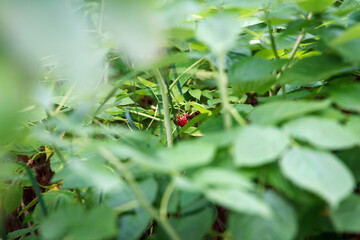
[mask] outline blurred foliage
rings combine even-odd
[[[306,239],[358,239],[360,232],[360,205],[358,184],[360,168],[360,0],[257,0],[249,1],[227,0],[143,0],[139,1],[91,0],[48,1],[2,0],[0,7],[0,238],[5,239],[197,239],[262,239],[277,240]]]

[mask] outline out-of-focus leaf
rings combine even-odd
[[[269,218],[264,218],[260,216],[248,215],[242,214],[236,213],[238,214],[231,213],[230,218],[230,229],[235,240],[254,240],[263,239],[265,234],[267,240],[292,240],[296,234],[297,226],[297,221],[295,212],[293,208],[283,199],[272,191],[267,191],[264,196],[265,203],[266,201],[272,209],[273,215]]]
[[[235,165],[242,167],[259,166],[276,160],[286,149],[290,142],[286,135],[276,128],[270,127],[253,126],[250,126],[240,129],[239,133],[235,141],[234,146],[234,157]]]
[[[9,214],[17,208],[20,203],[22,199],[23,194],[23,190],[21,186],[17,184],[13,184],[15,185],[9,185],[5,191],[3,192],[1,196],[3,197],[3,206],[7,214]]]
[[[200,100],[201,94],[201,90],[197,89],[190,89],[189,92],[190,95],[199,100]]]
[[[331,208],[331,217],[337,231],[344,232],[359,232],[360,230],[360,218],[358,217],[360,213],[360,197],[357,195],[352,195],[340,202],[339,206],[337,207]]]
[[[309,12],[315,12],[315,13],[324,11],[325,10],[330,6],[332,5],[334,1],[332,0],[296,0],[298,5],[302,8]]]
[[[349,131],[344,127],[334,120],[324,118],[310,117],[310,116],[293,120],[285,124],[284,127],[285,131],[296,138],[306,141],[320,148],[332,150],[336,150],[348,148],[352,147],[360,143],[353,133]]]
[[[279,123],[283,121],[310,113],[322,110],[328,107],[330,103],[329,101],[310,101],[301,100],[297,101],[281,101],[273,102],[261,105],[255,108],[250,114],[250,120],[254,123],[264,125],[270,125]]]
[[[97,240],[115,237],[117,232],[116,225],[116,214],[109,208],[104,206],[100,206],[87,210],[82,207],[84,206],[76,205],[70,205],[51,213],[48,217],[43,219],[40,226],[41,235],[45,239],[80,239]]]
[[[230,83],[234,85],[237,91],[239,91],[243,93],[253,91],[259,92],[261,93],[267,90],[271,85],[275,83],[275,74],[278,69],[288,61],[284,60],[271,60],[263,58],[255,57],[248,57],[240,60],[233,65],[232,66],[229,72],[229,79]]]
[[[339,57],[331,55],[322,55],[318,56],[313,56],[302,59],[295,63],[292,67],[285,71],[279,81],[284,84],[297,83],[310,83],[319,81],[324,80],[334,75],[353,70],[354,68],[353,66],[343,63]]]
[[[352,174],[338,158],[330,153],[321,151],[298,147],[292,149],[285,154],[280,163],[280,166],[283,174],[297,185],[316,194],[326,200],[331,206],[336,207],[340,201],[347,197],[351,193],[354,186],[354,180]]]
[[[77,188],[81,188],[94,187],[101,190],[105,191],[109,191],[115,187],[120,184],[120,180],[114,171],[103,163],[102,162],[92,161],[73,160],[72,162],[67,165],[62,169],[56,173],[52,180],[54,182],[64,180],[62,187],[70,189]]]
[[[360,112],[360,97],[359,99],[360,93],[360,84],[345,84],[347,85],[342,85],[331,88],[330,97],[331,100],[342,108],[346,110]]]
[[[196,37],[201,41],[208,45],[212,50],[216,54],[229,50],[235,43],[237,36],[241,32],[241,27],[240,23],[234,15],[226,14],[220,14],[213,17],[204,20],[199,23],[197,28]]]
[[[205,192],[206,198],[215,203],[223,206],[235,212],[251,214],[257,215],[265,217],[271,217],[271,211],[268,205],[255,195],[251,193],[236,189],[222,189],[210,189]]]

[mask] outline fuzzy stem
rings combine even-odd
[[[157,68],[155,71],[155,75],[159,84],[160,89],[162,97],[163,106],[164,114],[164,123],[166,132],[167,140],[167,146],[170,147],[173,145],[172,133],[171,129],[170,120],[169,105],[169,101],[167,89],[165,82],[159,70]]]
[[[224,125],[227,130],[231,129],[232,125],[231,117],[230,106],[228,95],[228,79],[225,70],[225,58],[226,56],[225,51],[221,51],[218,56],[219,60],[219,64],[217,81],[220,92],[220,96],[222,101],[222,106],[224,113],[223,117],[224,119]]]

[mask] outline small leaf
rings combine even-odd
[[[344,127],[334,120],[322,118],[312,117],[309,116],[293,120],[286,124],[284,126],[285,131],[297,138],[304,140],[320,148],[335,150],[349,148],[354,146],[359,142],[354,135]]]
[[[285,151],[290,142],[286,135],[280,131],[275,128],[271,127],[249,126],[240,130],[237,139],[235,140],[234,147],[235,164],[238,166],[248,166],[246,167],[263,165],[264,164],[275,161],[277,157],[279,157],[281,153]]]
[[[200,100],[201,94],[201,90],[197,89],[190,89],[189,92],[190,95],[199,100]]]
[[[9,185],[7,189],[2,193],[3,201],[4,206],[7,214],[9,214],[15,210],[21,202],[23,194],[23,190],[21,186],[17,184],[13,185]]]
[[[305,148],[293,148],[285,154],[280,163],[282,173],[289,179],[297,185],[316,194],[326,200],[330,205],[335,207],[341,200],[345,198],[351,193],[354,186],[354,180],[352,175],[343,163],[335,156],[328,152],[318,151]]]

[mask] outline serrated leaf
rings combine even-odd
[[[275,161],[288,146],[290,142],[286,135],[277,129],[272,127],[249,126],[240,130],[236,140],[234,144],[234,157],[235,165],[242,167],[246,167],[257,166],[261,165]]]
[[[355,146],[358,142],[357,138],[349,131],[344,127],[334,120],[323,118],[313,117],[309,116],[290,121],[284,125],[285,131],[296,138],[306,141],[320,148],[334,150],[349,148]]]
[[[285,176],[297,185],[307,190],[316,194],[326,200],[330,205],[335,207],[339,202],[345,198],[351,193],[354,186],[354,180],[352,174],[338,158],[330,153],[321,151],[298,147],[290,150],[284,155],[280,162],[281,171]]]

